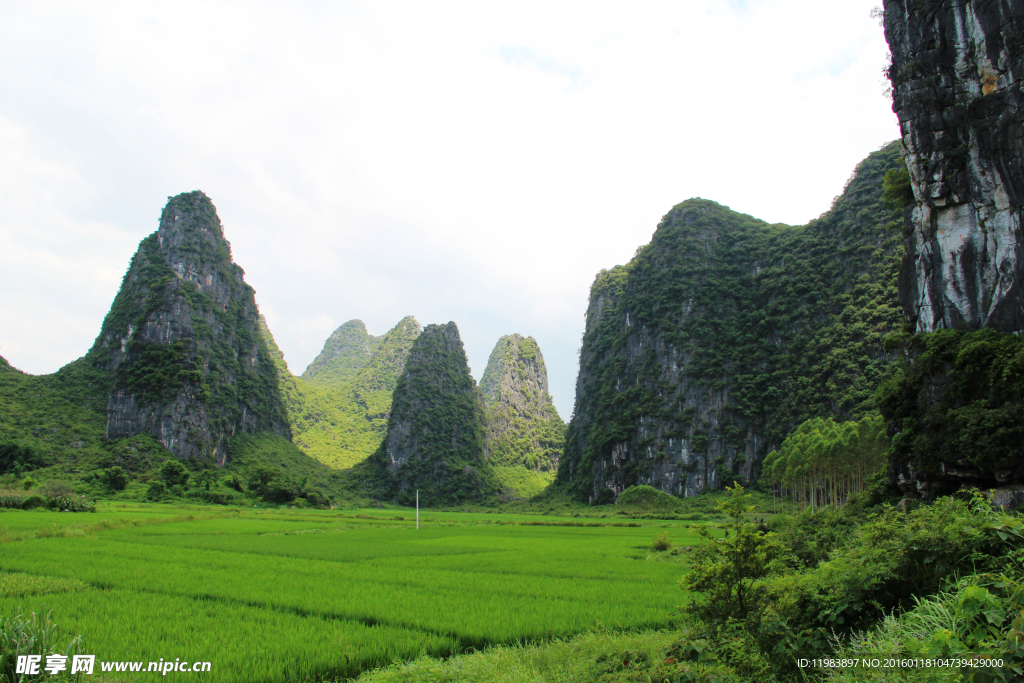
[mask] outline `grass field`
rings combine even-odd
[[[412,510],[262,510],[106,504],[95,514],[1,510],[0,518],[0,617],[51,608],[63,631],[83,635],[86,651],[101,661],[175,659],[212,662],[211,674],[168,673],[176,680],[233,681],[304,681],[348,677],[389,662],[462,653],[492,645],[538,642],[593,630],[659,628],[671,625],[684,597],[677,584],[685,570],[678,557],[648,551],[654,536],[666,530],[678,544],[694,543],[697,534],[682,522],[424,511],[417,531]]]

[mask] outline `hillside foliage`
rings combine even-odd
[[[891,457],[895,474],[914,475],[941,481],[946,464],[963,472],[962,478],[976,486],[993,487],[1010,479],[1024,448],[1024,339],[1016,335],[984,329],[980,330],[942,330],[893,341],[893,345],[906,350],[908,362],[902,365],[898,374],[879,388],[875,400],[893,436]],[[954,488],[958,482],[946,483],[946,488]]]
[[[369,362],[382,338],[368,334],[364,323],[360,320],[351,320],[343,324],[328,337],[320,354],[313,360],[302,374],[302,378],[316,385],[339,388],[352,380],[365,365]]]
[[[410,316],[405,318],[373,344],[373,354],[345,381],[339,381],[353,357],[342,355],[330,362],[323,361],[312,379],[305,378],[310,369],[301,377],[293,376],[265,321],[261,319],[261,333],[269,348],[278,372],[294,443],[310,456],[334,469],[347,469],[365,460],[377,449],[386,435],[392,394],[413,342],[420,332],[420,325]],[[338,330],[353,327],[348,322]]]
[[[592,286],[573,416],[557,481],[583,501],[602,485],[655,484],[652,472],[683,444],[690,462],[680,485],[688,490],[727,483],[744,474],[756,479],[761,459],[799,425],[812,418],[859,419],[874,409],[873,391],[899,369],[882,343],[887,334],[902,329],[903,319],[897,302],[896,277],[902,253],[899,211],[882,203],[882,184],[887,171],[904,165],[896,142],[865,158],[829,211],[805,226],[772,225],[703,199],[692,199],[675,206],[662,220],[650,243],[640,248],[630,263],[600,273]],[[626,458],[612,463],[612,453],[625,450]]]

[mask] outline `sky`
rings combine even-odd
[[[0,355],[25,373],[50,374],[90,348],[139,242],[155,230],[167,197],[199,188],[213,199],[234,253],[293,372],[300,375],[336,326],[358,317],[378,336],[412,313],[421,324],[457,322],[473,374],[479,381],[494,343],[503,334],[534,336],[545,355],[554,403],[565,420],[571,416],[589,288],[599,270],[628,262],[674,204],[699,196],[773,223],[804,224],[827,210],[860,159],[900,135],[882,75],[889,56],[882,30],[870,11],[879,0],[655,0],[632,3],[543,1],[203,2],[6,2],[0,24]]]

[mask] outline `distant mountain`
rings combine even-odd
[[[487,407],[487,425],[485,435],[485,454],[491,465],[506,466],[520,466],[539,471],[552,471],[556,469],[564,444],[565,425],[554,406],[549,392],[546,368],[540,348],[533,338],[514,334],[501,337],[492,351],[480,383],[480,388]]]
[[[301,378],[292,375],[266,324],[262,321],[262,334],[276,362],[295,444],[309,455],[332,468],[343,469],[351,467],[366,459],[379,447],[386,434],[392,394],[414,341],[420,332],[420,325],[409,315],[381,337],[368,336],[361,321],[351,321],[342,325],[325,345],[325,350]],[[373,348],[370,356],[355,370],[352,365],[365,348]],[[353,369],[347,381],[339,381],[339,376]],[[315,372],[309,371],[323,359]],[[304,378],[311,373],[312,379]]]
[[[360,369],[369,362],[381,339],[368,334],[364,323],[360,320],[351,320],[338,327],[326,341],[321,352],[302,374],[302,378],[320,386],[339,387],[353,380]]]
[[[406,505],[415,500],[415,492],[419,489],[421,502],[426,505],[439,505],[479,499],[499,491],[500,486],[484,456],[485,406],[479,390],[470,372],[457,326],[452,322],[445,325],[428,325],[414,342],[395,390],[386,439],[369,464],[376,469],[382,494]]]

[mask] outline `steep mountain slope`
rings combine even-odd
[[[492,351],[480,383],[480,387],[487,409],[487,423],[484,446],[487,459],[493,466],[519,466],[545,472],[555,470],[563,447],[565,426],[554,406],[549,392],[546,368],[539,346],[533,338],[514,334],[501,337]]]
[[[148,433],[179,458],[200,460],[212,457],[222,465],[228,453],[227,442],[235,434],[271,431],[286,437],[290,436],[275,368],[259,331],[253,290],[244,282],[242,269],[234,263],[214,206],[206,195],[198,191],[171,197],[162,213],[158,231],[142,241],[95,342],[85,359],[87,365],[113,374],[113,386],[108,397],[106,434],[110,438]]]
[[[630,264],[601,272],[592,287],[581,354],[574,417],[569,426],[557,481],[583,501],[636,484],[647,484],[678,495],[693,495],[739,478],[754,479],[760,460],[800,423],[814,416],[858,417],[871,408],[874,389],[895,371],[882,346],[883,336],[904,324],[897,306],[896,275],[900,257],[898,213],[881,204],[882,185],[885,172],[903,166],[898,143],[892,143],[863,161],[830,211],[804,227],[771,225],[700,198],[678,204],[665,216],[649,244],[639,249]]]
[[[395,390],[387,436],[371,463],[378,477],[380,493],[406,504],[415,500],[416,490],[420,490],[420,499],[426,506],[477,499],[498,491],[499,486],[483,454],[485,415],[483,399],[470,372],[457,326],[451,322],[445,325],[428,325],[415,340]]]
[[[983,326],[1006,332],[1024,332],[1024,97],[1024,3],[1020,0],[966,0],[960,3],[929,3],[889,0],[885,4],[885,31],[893,58],[889,75],[906,151],[913,195],[905,258],[901,274],[901,298],[917,331]]]
[[[378,448],[387,433],[387,422],[391,407],[391,394],[401,374],[413,342],[420,331],[419,324],[409,315],[382,337],[370,338],[361,322],[353,335],[351,323],[344,324],[339,331],[348,326],[349,338],[358,335],[359,327],[369,339],[376,339],[373,354],[347,382],[339,383],[330,362],[321,365],[321,381],[306,379],[292,375],[265,322],[261,318],[261,331],[279,372],[279,381],[284,395],[294,443],[310,456],[333,468],[342,469],[349,468],[366,459]],[[351,355],[338,354],[338,357],[352,359]]]
[[[381,339],[368,334],[364,323],[360,320],[350,320],[342,325],[327,339],[321,352],[301,375],[303,379],[318,385],[337,388],[351,381],[370,360]]]
[[[931,498],[967,485],[997,489],[997,499],[1024,503],[1024,346],[1019,335],[1024,331],[1024,4],[1021,0],[966,0],[960,3],[923,3],[889,0],[885,4],[885,33],[893,56],[889,74],[908,160],[905,239],[906,255],[900,273],[900,297],[913,329],[919,333],[906,341],[907,368],[879,390],[878,403],[893,438],[890,477],[907,496]]]

